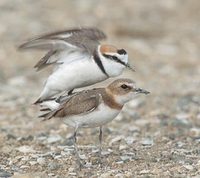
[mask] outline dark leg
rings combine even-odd
[[[99,154],[101,158],[102,145],[102,126],[100,126],[99,135]]]
[[[73,94],[73,90],[75,89],[73,89],[69,91],[68,94],[69,95]]]
[[[73,137],[74,143],[74,149],[76,157],[76,158],[78,165],[78,166],[80,170],[82,166],[83,168],[82,162],[81,164],[81,159],[78,152],[78,148],[76,142],[77,142],[77,138],[76,137],[78,128],[79,127],[75,128]]]
[[[66,92],[65,90],[64,92],[61,92],[63,93],[54,100],[59,103],[61,102],[61,100]],[[70,90],[67,94],[68,96],[74,94],[72,93],[74,89]]]
[[[58,103],[60,103],[61,96],[60,96],[56,98],[55,101]]]

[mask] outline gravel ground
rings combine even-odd
[[[200,44],[200,2],[196,0],[155,0],[150,3],[146,0],[102,1],[92,0],[84,1],[78,0],[70,1],[59,0],[55,1],[39,0],[16,1],[10,0],[0,0],[0,37],[1,41],[0,52],[0,177],[29,178],[42,177],[99,177],[103,178],[112,177],[200,177],[200,58],[199,50]],[[108,35],[108,43],[127,49],[131,64],[135,66],[136,72],[125,71],[122,77],[129,77],[136,81],[137,85],[151,91],[151,95],[137,97],[125,106],[121,114],[104,128],[103,137],[103,167],[99,163],[99,159],[97,155],[98,129],[81,129],[78,135],[78,140],[81,156],[86,165],[81,171],[77,171],[72,144],[72,130],[57,119],[53,119],[47,122],[42,122],[38,117],[38,108],[31,105],[38,96],[42,88],[43,83],[51,70],[38,73],[34,71],[32,67],[44,53],[38,52],[26,52],[22,53],[16,50],[16,46],[28,38],[41,33],[73,27],[75,26],[94,26],[104,30]]]

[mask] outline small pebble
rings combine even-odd
[[[131,160],[132,157],[127,155],[123,155],[125,156],[120,156],[121,160],[125,162]]]
[[[200,128],[191,128],[189,132],[190,137],[195,138],[200,138]]]
[[[52,135],[48,137],[47,142],[50,143],[54,143],[58,142],[62,140],[62,137],[59,135]]]
[[[190,171],[194,169],[195,168],[191,165],[183,165],[185,169],[186,168],[187,170],[191,170]]]
[[[130,145],[137,140],[133,137],[129,136],[125,138],[126,143],[129,145]]]
[[[37,161],[31,161],[29,162],[31,166],[34,165],[38,164],[37,163]]]
[[[49,169],[51,170],[55,170],[59,168],[61,166],[59,164],[54,162],[50,162],[48,165]]]
[[[108,155],[112,152],[108,151],[105,150],[100,153],[105,156],[106,155]]]
[[[26,165],[23,165],[19,167],[22,169],[29,169],[30,167]]]
[[[37,159],[37,163],[41,165],[47,164],[46,163],[45,158],[40,157]]]
[[[120,151],[128,148],[128,146],[126,145],[120,145],[119,148]]]
[[[149,174],[150,172],[150,170],[144,170],[140,171],[140,174]]]
[[[143,146],[152,146],[154,144],[153,139],[149,138],[146,138],[142,140],[141,143]]]
[[[33,149],[33,148],[29,146],[20,146],[22,147],[18,147],[17,150],[23,153],[32,153],[36,151],[34,150]]]
[[[115,137],[110,141],[109,146],[113,146],[111,145],[113,144],[120,141],[120,140],[124,139],[124,136],[120,135]]]

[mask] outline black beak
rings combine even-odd
[[[136,88],[135,91],[135,92],[140,93],[146,94],[146,95],[150,93],[150,92],[140,88]]]
[[[135,69],[131,67],[129,63],[128,62],[125,66],[132,71],[135,72]]]

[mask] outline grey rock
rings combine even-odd
[[[150,172],[150,170],[144,170],[140,171],[140,174],[149,174]]]
[[[107,155],[108,155],[112,152],[104,150],[100,153],[104,156]]]
[[[115,143],[120,141],[125,138],[123,137],[125,136],[120,135],[115,137],[110,141],[109,146],[111,146]]]
[[[154,144],[153,139],[149,138],[144,138],[141,142],[142,145],[145,146],[152,146]]]
[[[45,158],[40,157],[37,159],[37,163],[41,165],[44,165],[46,163]]]
[[[172,120],[172,125],[173,125],[180,128],[190,128],[192,125],[190,121],[189,122],[189,118],[190,116],[188,114],[184,113],[179,113],[174,117],[176,118]]]
[[[62,140],[62,137],[59,135],[52,135],[48,137],[47,142],[50,143],[54,143],[58,142]]]
[[[124,150],[128,148],[128,146],[124,144],[120,144],[119,148],[120,152],[122,150]]]
[[[25,153],[32,153],[36,151],[34,150],[33,149],[31,146],[28,146],[24,145],[24,146],[19,147],[16,149],[20,152]]]
[[[132,159],[132,156],[124,155],[119,157],[122,158],[120,159],[124,162],[128,161]]]
[[[196,128],[191,128],[189,132],[190,137],[194,138],[198,139],[196,138],[200,138],[200,128],[194,127]]]
[[[133,144],[132,143],[136,141],[137,140],[133,137],[131,136],[129,136],[125,138],[126,143],[129,145]]]
[[[182,166],[188,170],[190,170],[190,171],[194,169],[195,168],[191,165],[184,165]]]
[[[5,178],[13,176],[12,175],[12,174],[8,172],[1,169],[0,170],[0,177]]]
[[[55,170],[59,168],[60,166],[61,165],[55,162],[51,162],[48,164],[48,168],[51,170]]]
[[[17,141],[31,141],[35,138],[31,135],[30,135],[26,137],[21,137],[17,138]]]

